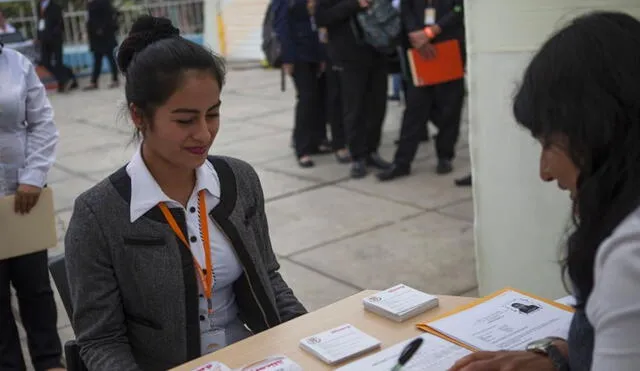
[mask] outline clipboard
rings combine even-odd
[[[23,215],[16,213],[14,209],[15,197],[14,195],[7,196],[0,198],[0,259],[5,259],[24,255],[56,247],[57,243],[56,223],[53,199],[53,193],[50,187],[43,188],[38,201],[29,213]]]
[[[417,50],[411,48],[407,50],[407,58],[414,86],[418,87],[434,85],[456,80],[460,79],[464,77],[464,70],[459,41],[454,39],[432,44],[436,51],[436,57],[432,59],[426,59],[421,56]]]

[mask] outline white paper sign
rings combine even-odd
[[[198,367],[192,370],[193,371],[231,371],[231,369],[227,366],[219,362],[215,361],[206,364]]]
[[[395,315],[401,316],[415,309],[420,306],[430,303],[434,306],[436,306],[438,302],[438,298],[412,288],[403,284],[401,284],[363,299],[370,305],[376,306]]]
[[[233,371],[303,371],[302,367],[289,358],[281,355],[272,356],[262,360],[243,367]]]

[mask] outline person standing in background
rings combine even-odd
[[[102,71],[102,63],[105,56],[110,66],[112,81],[109,87],[114,88],[119,87],[118,70],[114,55],[114,50],[117,45],[116,34],[118,28],[116,14],[116,10],[113,6],[110,0],[89,0],[87,7],[88,14],[87,29],[89,37],[89,46],[93,54],[94,62],[92,75],[90,85],[84,88],[85,91],[98,89],[99,78]]]
[[[71,69],[64,64],[63,59],[64,27],[64,22],[62,8],[52,0],[40,0],[37,25],[37,42],[40,46],[41,54],[41,64],[53,74],[58,83],[58,92],[66,92],[78,88],[78,83],[75,75]]]
[[[344,125],[346,130],[348,147],[352,158],[351,178],[364,178],[368,173],[367,165],[384,170],[392,165],[381,158],[378,153],[386,111],[388,81],[386,56],[365,43],[356,33],[355,15],[369,7],[369,0],[318,0],[315,17],[319,27],[327,27],[329,38],[328,47],[329,57],[339,71],[342,92]]]
[[[340,77],[333,63],[326,53],[326,49],[328,41],[328,30],[323,27],[318,29],[318,36],[326,57],[326,65],[320,81],[320,88],[324,103],[325,116],[331,127],[331,144],[336,160],[340,163],[345,164],[351,162],[351,157],[346,147],[345,130],[343,120],[342,95],[341,97]],[[309,13],[314,18],[317,0],[308,0]]]
[[[313,167],[314,163],[310,156],[313,152],[317,151],[316,137],[321,125],[327,125],[322,118],[322,101],[320,95],[319,78],[325,67],[324,55],[319,40],[317,29],[310,16],[307,7],[307,0],[274,0],[274,27],[282,46],[282,67],[287,75],[292,77],[297,92],[297,101],[295,109],[294,140],[294,145],[298,163],[303,168]]]
[[[435,141],[438,160],[436,172],[441,175],[451,173],[453,169],[452,162],[455,156],[455,146],[458,139],[465,92],[464,77],[456,80],[435,85],[418,87],[408,82],[406,103],[398,146],[394,158],[394,166],[378,174],[379,180],[386,181],[410,174],[411,166],[421,140],[424,136],[426,124],[430,119],[439,130]],[[463,64],[465,59],[465,32],[462,0],[402,0],[401,9],[403,26],[406,33],[404,40],[405,50],[411,48],[418,50],[424,58],[437,58],[433,44],[448,40],[458,40]]]
[[[5,34],[14,33],[17,31],[16,30],[12,25],[7,22],[1,9],[0,12],[0,34]]]
[[[42,189],[45,185],[47,174],[54,162],[58,133],[53,121],[53,112],[44,88],[31,63],[25,56],[11,49],[3,49],[0,44],[0,119],[0,198],[9,195],[15,195],[15,213],[28,214],[38,201]],[[33,366],[36,371],[62,371],[62,348],[57,329],[57,311],[49,278],[47,250],[31,254],[0,260],[0,371],[21,371],[26,369],[18,332],[11,306],[11,284],[15,288],[22,322],[25,329]]]

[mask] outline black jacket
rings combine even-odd
[[[43,13],[41,10],[41,3],[38,3],[38,25],[42,19],[45,23],[45,29],[43,30],[38,29],[37,38],[44,43],[62,43],[64,39],[64,24],[62,8],[53,0],[51,0]]]
[[[364,43],[359,34],[355,15],[361,10],[358,0],[318,0],[316,12],[316,21],[319,27],[326,27],[328,32],[328,51],[329,57],[335,64],[340,65],[346,62],[357,63],[368,63],[377,58],[385,58],[382,54],[378,52],[372,47]]]
[[[411,32],[424,29],[425,25],[425,11],[428,6],[434,7],[436,11],[436,24],[441,28],[442,32],[431,42],[436,43],[453,39],[457,39],[460,43],[463,60],[467,60],[465,51],[466,47],[465,38],[464,11],[463,0],[401,0],[401,13],[404,32],[403,43],[405,47],[409,47],[410,43],[407,35]]]
[[[90,51],[101,53],[112,53],[117,44],[116,36],[117,28],[116,10],[111,3],[111,0],[93,0],[88,3],[87,8],[88,13],[87,30],[89,38]]]
[[[307,0],[273,0],[275,16],[274,19],[274,27],[282,46],[282,63],[293,63],[298,61],[311,62],[320,62],[325,60],[324,49],[319,40],[317,29],[314,29],[307,7]]]

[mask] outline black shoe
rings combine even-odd
[[[346,164],[351,162],[352,160],[350,154],[347,152],[340,154],[339,151],[336,151],[334,155],[335,155],[336,161],[341,164]]]
[[[385,170],[390,168],[393,164],[385,160],[377,153],[372,153],[367,157],[366,162],[367,166],[371,166],[381,170]]]
[[[394,179],[400,177],[406,176],[410,174],[410,170],[409,167],[403,167],[393,164],[390,168],[383,171],[377,174],[377,178],[381,181],[389,181]]]
[[[359,160],[352,162],[352,164],[350,172],[351,177],[355,179],[359,179],[365,177],[368,173],[367,169],[366,162],[365,160]]]
[[[467,187],[472,185],[472,177],[473,176],[469,175],[468,176],[458,179],[455,180],[455,185],[461,187]]]
[[[436,170],[437,174],[443,175],[451,173],[453,170],[453,168],[451,160],[443,159],[439,159],[438,162],[437,168]]]
[[[298,158],[298,163],[300,167],[305,168],[309,168],[315,166],[315,165],[311,158],[307,158],[303,160],[302,158]]]

